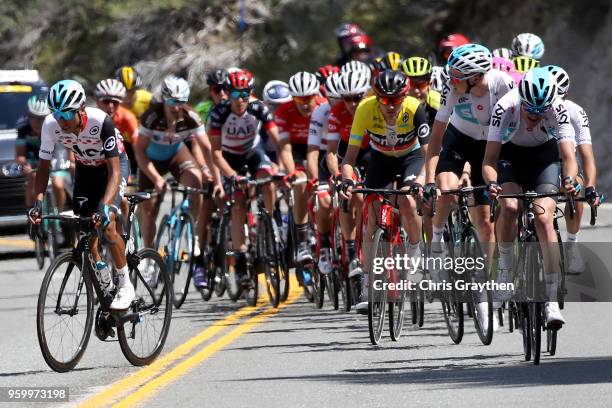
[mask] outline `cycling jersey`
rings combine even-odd
[[[418,149],[423,144],[427,144],[430,130],[423,105],[415,98],[407,96],[398,111],[395,125],[387,125],[376,98],[368,98],[360,103],[355,113],[350,133],[349,145],[361,147],[362,142],[365,137],[369,137],[370,148],[389,156],[400,157]]]
[[[122,136],[124,141],[128,143],[134,143],[133,137],[137,136],[138,128],[138,121],[135,115],[130,111],[122,106],[119,106],[113,116],[113,121],[116,128]]]
[[[345,103],[339,103],[333,107],[329,115],[328,128],[328,141],[336,141],[340,140],[348,144],[350,138],[353,121],[353,117],[347,109]],[[367,133],[362,139],[360,147],[363,150],[367,149],[369,144],[369,137]],[[369,98],[365,100],[371,99]]]
[[[570,121],[574,129],[576,145],[587,144],[592,144],[588,116],[584,109],[581,106],[570,100],[564,99],[563,103],[569,113]]]
[[[168,130],[168,126],[164,112],[163,103],[152,103],[150,107],[142,116],[139,131],[139,136],[148,138],[150,142],[146,150],[147,157],[152,160],[159,161],[166,161],[171,159],[180,149],[184,144],[183,142],[190,139],[193,135],[205,133],[204,127],[198,115],[192,108],[187,105],[182,106],[182,114],[175,124],[175,129],[173,132]]]
[[[262,125],[265,130],[270,130],[276,127],[271,111],[261,100],[253,100],[248,103],[246,111],[240,116],[232,112],[230,102],[226,101],[220,103],[211,110],[209,135],[211,138],[216,137],[221,137],[222,150],[234,154],[246,154],[255,148],[260,142],[259,130]]]
[[[311,116],[302,116],[299,112],[294,101],[289,101],[280,105],[275,112],[275,119],[276,123],[279,127],[280,136],[280,140],[290,140],[290,144],[294,145],[297,144],[306,145],[308,141],[309,128],[311,119]],[[317,106],[326,102],[325,98],[317,96],[316,101]]]
[[[515,88],[515,83],[507,73],[496,70],[490,70],[485,76],[489,92],[480,97],[475,96],[471,93],[465,94],[457,94],[448,81],[443,84],[443,89],[440,101],[440,108],[434,120],[446,123],[450,120],[451,124],[462,133],[476,140],[486,140],[488,133],[488,127],[490,123],[493,106],[511,89]]]
[[[319,147],[323,151],[327,151],[328,124],[329,114],[332,108],[329,102],[325,102],[315,108],[311,116],[307,144],[310,145]]]
[[[132,112],[138,119],[141,119],[142,115],[148,110],[152,100],[152,94],[144,89],[139,89],[135,91],[134,101],[132,106],[126,106],[126,108]]]
[[[107,158],[116,157],[125,152],[120,133],[116,130],[111,118],[103,110],[87,106],[81,116],[82,120],[81,128],[78,135],[71,133],[65,133],[52,115],[48,115],[43,124],[41,134],[41,144],[39,158],[45,160],[52,160],[56,144],[60,143],[74,152],[77,163],[86,166],[99,166],[104,164]]]
[[[197,104],[194,106],[194,110],[200,115],[201,120],[205,123],[207,123],[210,113],[213,107],[213,102],[209,100],[205,101],[202,101]]]
[[[550,140],[555,139],[560,142],[574,139],[574,129],[571,124],[568,112],[562,99],[556,98],[548,111],[542,115],[542,119],[535,128],[529,128],[526,123],[521,117],[521,101],[518,89],[514,89],[499,100],[493,109],[493,113],[487,141],[506,143],[511,140],[513,145],[528,147],[538,146],[544,144]]]
[[[425,109],[427,116],[427,121],[430,127],[432,126],[440,106],[440,101],[441,97],[440,93],[434,90],[429,90],[425,99]]]
[[[35,134],[26,119],[26,123],[22,124],[18,123],[17,132],[16,146],[25,146],[25,158],[29,164],[34,165],[38,162],[38,157],[40,148],[41,140],[40,136]]]

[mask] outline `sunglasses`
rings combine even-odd
[[[248,99],[250,96],[250,91],[244,91],[234,90],[230,92],[230,98],[235,100],[240,99]]]
[[[400,105],[404,101],[404,97],[403,96],[399,97],[387,97],[377,96],[377,100],[381,105],[388,106],[396,106]]]
[[[113,103],[118,105],[122,102],[116,99],[100,99],[101,103],[106,104],[111,104]]]
[[[522,104],[524,110],[529,114],[533,115],[537,115],[539,116],[544,114],[550,110],[551,106],[548,106],[544,108],[540,108],[530,107],[524,104]]]
[[[478,75],[478,73],[466,76],[458,77],[449,72],[449,77],[452,83],[459,83],[465,81]]]
[[[181,100],[173,98],[165,98],[164,101],[166,105],[171,106],[177,106],[186,104],[186,101]]]
[[[416,88],[420,90],[422,90],[428,87],[429,85],[429,81],[427,80],[421,80],[409,79],[410,87],[412,88]]]
[[[211,87],[211,90],[215,93],[227,92],[227,88],[223,85],[216,85]]]
[[[75,116],[77,111],[73,110],[74,111],[65,111],[63,112],[59,111],[53,112],[53,117],[58,121],[61,119],[68,121],[72,120]]]
[[[297,104],[307,105],[311,103],[315,98],[315,95],[311,95],[307,96],[294,96],[293,99]]]
[[[343,95],[342,100],[346,102],[351,102],[356,103],[360,102],[363,97],[364,93],[356,95],[350,95],[344,96]]]

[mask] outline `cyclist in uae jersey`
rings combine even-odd
[[[558,95],[563,101],[569,115],[570,121],[574,129],[575,137],[575,143],[579,158],[579,174],[578,181],[585,186],[584,195],[588,200],[589,204],[596,207],[600,204],[599,194],[596,188],[597,174],[596,164],[592,145],[588,115],[582,107],[567,98],[570,81],[569,76],[565,70],[557,66],[550,65],[545,67],[554,75],[557,82]],[[566,248],[567,270],[573,273],[581,273],[585,267],[585,263],[581,256],[577,244],[583,210],[583,202],[575,202],[576,212],[575,217],[570,217],[570,211],[566,204],[565,217],[567,233],[566,240],[568,244]]]
[[[184,79],[169,75],[163,81],[161,91],[162,103],[152,103],[141,119],[138,142],[135,147],[135,154],[141,174],[139,178],[139,190],[154,189],[159,192],[166,190],[166,181],[163,177],[169,170],[177,181],[186,186],[196,188],[202,188],[202,174],[201,169],[205,162],[213,172],[214,192],[223,192],[218,172],[213,165],[212,154],[210,144],[199,116],[187,103],[189,95],[189,85]],[[159,208],[156,204],[157,199],[153,198],[140,204],[143,211],[142,233],[145,246],[152,247],[155,234],[155,222]],[[196,284],[200,283],[198,276],[204,275],[204,266],[199,243],[204,242],[207,220],[202,217],[196,217],[197,236],[194,251],[196,266],[193,274]],[[192,214],[199,214],[202,200],[201,194],[193,194],[190,198]],[[186,146],[185,141],[192,141],[190,148]]]
[[[429,129],[423,105],[415,98],[406,95],[409,86],[407,77],[399,71],[386,70],[375,76],[374,87],[376,98],[363,100],[357,108],[350,133],[349,146],[342,163],[343,195],[350,200],[352,188],[355,184],[352,170],[362,146],[363,139],[368,135],[371,152],[365,182],[366,188],[390,188],[397,175],[401,176],[397,188],[409,189],[423,171],[423,158],[426,153],[429,134]],[[408,257],[420,258],[421,222],[416,210],[416,202],[412,196],[398,196],[398,203],[403,225],[409,236]],[[366,272],[362,277],[362,287],[361,298],[356,307],[357,313],[367,313],[370,259],[365,259]],[[374,231],[379,202],[373,202],[370,208],[369,221],[367,225],[367,237],[371,237]],[[366,256],[370,256],[366,250]]]
[[[523,191],[534,191],[540,193],[554,193],[559,191],[559,179],[563,174],[563,188],[569,195],[576,192],[574,183],[578,172],[574,151],[574,133],[564,101],[557,97],[557,87],[555,77],[545,68],[537,68],[528,72],[519,84],[519,89],[512,90],[499,100],[493,111],[482,172],[492,198],[501,192],[513,194]],[[555,199],[546,197],[536,200],[534,204],[543,211],[536,211],[535,226],[543,257],[547,301],[545,305],[546,322],[549,328],[559,328],[564,322],[557,302],[559,267],[560,263],[556,232],[553,225],[556,204]],[[500,210],[496,225],[496,233],[499,243],[499,281],[510,282],[519,208],[518,199],[500,199]]]
[[[109,248],[112,255],[118,279],[117,291],[110,307],[116,310],[123,310],[128,308],[134,298],[134,289],[128,275],[124,243],[116,228],[116,216],[127,181],[129,167],[121,139],[110,117],[100,109],[85,107],[85,94],[81,84],[72,80],[62,80],[51,87],[47,101],[53,114],[46,117],[42,127],[41,135],[40,160],[36,178],[36,190],[37,200],[34,207],[30,212],[30,219],[40,223],[41,200],[47,187],[51,160],[58,142],[73,151],[76,162],[73,204],[74,214],[88,216],[98,213]],[[101,284],[105,291],[110,292],[113,286],[109,271],[100,256],[96,238],[90,247],[98,271],[105,270]]]
[[[280,151],[289,151],[293,160],[289,168],[284,169],[290,174],[294,173],[298,179],[306,177],[305,166],[309,126],[312,113],[316,107],[326,100],[319,95],[319,82],[314,74],[306,72],[298,72],[289,79],[288,85],[293,100],[278,107],[275,113],[275,121],[279,128],[281,144]],[[293,187],[294,197],[293,213],[296,225],[298,253],[296,259],[298,263],[312,262],[312,256],[308,242],[308,217],[307,208],[308,198],[306,184],[300,184]]]
[[[278,129],[273,119],[273,115],[265,104],[252,96],[254,81],[252,74],[246,70],[238,70],[228,75],[229,101],[222,102],[211,110],[209,128],[215,162],[224,176],[230,179],[232,183],[239,183],[242,176],[238,173],[247,165],[251,177],[263,178],[273,174],[273,166],[260,143],[260,127],[264,128],[269,137],[278,145],[279,141]],[[245,242],[244,227],[246,221],[247,199],[242,193],[233,198],[231,231],[237,277],[239,281],[247,280],[247,247]],[[274,183],[265,183],[262,188],[265,205],[270,214],[274,213],[275,201]],[[284,151],[279,157],[286,167],[291,164],[290,152]]]

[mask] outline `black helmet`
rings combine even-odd
[[[393,70],[384,70],[375,77],[374,85],[373,87],[376,94],[383,97],[397,97],[402,96],[407,92],[408,86],[408,81],[406,76],[401,71]]]
[[[206,81],[209,86],[222,85],[224,85],[228,77],[228,72],[224,69],[215,69],[215,70],[208,72],[206,76]]]

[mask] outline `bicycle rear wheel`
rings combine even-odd
[[[174,304],[177,309],[181,307],[185,300],[191,283],[192,270],[194,263],[195,233],[195,226],[192,218],[189,213],[183,212],[177,222],[179,223],[174,227],[177,228],[174,236],[173,249],[171,253],[173,258],[173,271],[171,279],[172,280],[174,296]]]
[[[484,294],[476,290],[470,290],[470,300],[473,306],[473,319],[475,328],[478,336],[483,345],[487,345],[491,344],[493,336],[493,302],[491,290],[487,290]],[[484,260],[486,259],[474,227],[471,227],[470,233],[464,239],[462,245],[463,258],[475,260],[480,259]],[[473,269],[467,271],[467,275],[471,282],[476,283],[484,283],[489,281],[489,273],[488,267],[485,262],[483,268],[479,268],[476,262]],[[486,318],[487,326],[482,328],[481,321],[485,317],[480,315],[479,309],[475,306],[480,302],[487,302]]]
[[[48,269],[44,277],[39,294],[37,306],[37,334],[40,348],[44,358],[49,367],[58,372],[66,372],[72,370],[79,362],[87,346],[92,329],[94,313],[93,306],[93,289],[89,280],[84,278],[79,260],[73,259],[71,251],[57,257]]]
[[[459,344],[462,340],[464,332],[464,317],[463,306],[459,294],[455,288],[455,280],[454,271],[450,271],[449,278],[451,286],[451,290],[443,291],[441,295],[441,303],[445,320],[450,338],[455,344]],[[447,246],[448,253],[454,257],[455,249],[454,245],[456,237],[456,228],[459,226],[452,223],[452,213],[449,217],[449,222],[446,224],[444,232],[444,240]]]
[[[136,366],[148,365],[159,355],[164,346],[170,326],[172,311],[172,294],[171,285],[166,266],[161,256],[154,250],[150,248],[143,248],[135,255],[129,255],[128,263],[136,275],[135,298],[126,314],[117,325],[118,340],[123,354],[130,363]],[[161,293],[155,293],[143,276],[144,270],[154,264],[159,281],[158,287],[162,288]]]
[[[534,365],[538,365],[540,363],[541,349],[541,337],[542,329],[544,326],[543,321],[543,317],[542,302],[530,302],[529,305],[530,320],[532,321],[530,334],[531,340],[531,346],[532,358]]]
[[[385,315],[387,303],[387,292],[385,288],[376,295],[374,295],[373,283],[371,279],[369,283],[368,294],[368,324],[370,340],[373,345],[377,345],[380,341],[384,327]],[[370,259],[372,263],[374,258],[384,259],[388,254],[386,248],[387,244],[385,240],[384,230],[378,228],[374,235],[372,247],[372,255]],[[386,281],[386,273],[378,275],[377,279],[382,281],[383,285]],[[373,271],[372,265],[368,270]]]
[[[263,269],[266,282],[266,287],[270,304],[274,307],[278,307],[280,300],[280,276],[279,255],[277,252],[276,239],[272,224],[272,219],[265,211],[260,214],[259,220],[257,237],[258,257],[257,262]]]
[[[405,316],[406,294],[406,290],[395,290],[389,302],[389,328],[390,336],[392,341],[398,341],[401,335],[404,323]],[[397,248],[399,253],[395,253],[402,258],[407,255],[406,246],[409,243],[406,235],[403,230],[401,233],[401,240],[399,244],[394,244],[393,247]],[[391,271],[395,284],[407,278],[407,270],[396,270]]]

